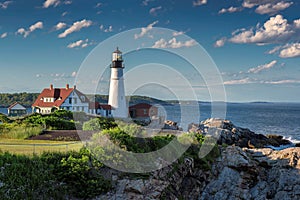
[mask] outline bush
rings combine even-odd
[[[61,160],[60,169],[58,176],[60,180],[68,184],[70,190],[74,196],[82,198],[90,198],[100,194],[103,192],[108,191],[111,187],[110,181],[104,179],[102,175],[100,174],[98,169],[103,166],[103,164],[92,158],[90,154],[87,150],[83,148],[79,154],[71,155]]]
[[[83,122],[83,127],[82,129],[86,131],[88,131],[101,130],[101,126],[98,118],[93,118],[95,119],[92,119],[84,123]]]
[[[23,119],[22,123],[29,125],[36,126],[38,125],[50,130],[76,130],[75,122],[69,118],[70,113],[73,114],[69,111],[65,111],[59,110],[60,111],[55,111],[54,113],[49,115],[33,114]]]
[[[113,118],[109,118],[99,117],[90,120],[84,123],[83,124],[83,130],[100,130],[109,129],[117,127],[117,123],[115,122]]]
[[[1,199],[63,199],[84,198],[82,199],[92,198],[102,193],[107,191],[111,188],[111,184],[109,180],[105,180],[99,170],[104,165],[98,161],[94,159],[87,149],[83,148],[78,152],[56,153],[44,153],[40,156],[26,157],[28,156],[18,156],[0,152],[0,195]]]
[[[25,156],[18,156],[0,152],[0,168],[1,166],[0,175],[0,193],[1,199],[50,199],[48,198],[57,199],[62,199],[66,192],[66,190],[56,181],[56,177],[51,172],[48,168],[49,167],[47,163],[41,161],[38,157],[34,157],[30,158]]]
[[[69,120],[73,120],[73,113],[71,111],[65,110],[57,110],[50,114],[50,116],[51,116],[62,119]]]
[[[7,116],[1,113],[0,114],[0,122],[5,123],[10,123],[11,121]]]

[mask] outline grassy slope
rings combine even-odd
[[[41,153],[46,151],[65,152],[71,150],[73,150],[78,151],[83,145],[83,143],[79,142],[71,142],[51,141],[44,141],[46,140],[40,141],[36,140],[32,141],[30,140],[10,139],[1,139],[0,142],[0,150],[5,152],[6,151],[10,152],[10,153],[26,155],[41,154]]]

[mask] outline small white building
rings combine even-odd
[[[53,86],[51,83],[50,88],[45,88],[38,97],[37,99],[32,106],[32,112],[34,112],[44,114],[48,114],[55,111],[56,110],[60,110],[62,109],[72,111],[81,111],[87,113],[89,113],[89,99],[84,94],[77,90],[75,85],[73,88],[69,88],[69,84],[67,84],[65,88],[53,88]]]
[[[16,102],[9,107],[8,108],[8,116],[19,116],[26,115],[27,113],[27,109],[23,106],[17,102]]]

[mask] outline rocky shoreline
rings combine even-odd
[[[206,135],[210,135],[217,138],[217,141],[219,145],[225,144],[238,146],[242,148],[246,147],[247,148],[263,148],[267,147],[275,149],[282,147],[283,148],[296,146],[292,142],[283,138],[283,136],[277,135],[269,135],[257,134],[247,128],[243,128],[235,126],[231,121],[227,120],[217,119],[211,118],[203,121],[199,124],[189,124],[189,132],[194,132],[200,134]]]
[[[300,148],[292,147],[277,151],[267,147],[279,147],[282,145],[294,145],[289,141],[284,139],[280,136],[271,135],[267,136],[256,134],[248,129],[237,127],[227,120],[209,119],[200,123],[199,125],[191,124],[189,130],[201,134],[211,134],[210,129],[217,130],[220,155],[211,165],[211,169],[207,170],[201,168],[193,158],[185,157],[183,162],[176,161],[171,165],[160,170],[153,172],[146,178],[134,178],[115,171],[104,172],[113,180],[113,189],[107,193],[102,195],[94,199],[115,199],[117,200],[126,199],[193,199],[208,200],[243,199],[247,200],[252,199],[259,200],[272,199],[284,200],[282,199],[300,199]]]

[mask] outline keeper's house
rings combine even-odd
[[[27,114],[27,109],[23,106],[17,102],[16,102],[9,107],[8,108],[8,116],[12,116],[13,117],[18,116],[22,116]]]
[[[82,93],[76,89],[76,85],[72,88],[69,87],[68,83],[65,88],[53,88],[53,86],[51,83],[50,88],[45,88],[38,97],[37,99],[32,106],[32,111],[38,113],[44,114],[48,114],[55,111],[56,110],[60,110],[62,109],[72,111],[82,111],[88,113],[89,111],[89,99]]]

